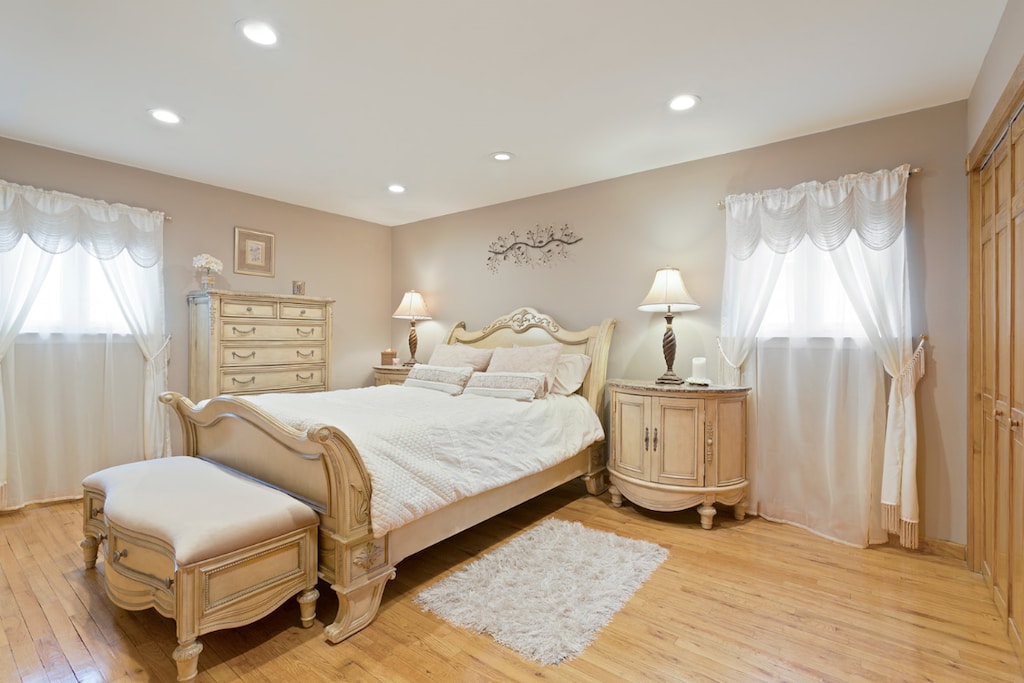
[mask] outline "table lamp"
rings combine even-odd
[[[418,340],[415,327],[417,320],[427,320],[431,319],[423,298],[421,294],[413,289],[405,293],[401,302],[392,317],[396,319],[410,320],[410,330],[408,339],[410,358],[404,365],[411,366],[417,363],[415,356]]]
[[[672,326],[673,313],[696,310],[700,307],[685,288],[679,269],[664,266],[656,272],[654,282],[649,292],[638,308],[643,311],[665,313],[666,329],[663,339],[663,353],[667,368],[666,372],[655,381],[659,384],[681,384],[683,380],[675,374],[673,369],[676,351],[676,341]]]

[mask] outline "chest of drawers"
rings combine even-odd
[[[333,299],[301,296],[290,296],[209,290],[190,293],[188,297],[190,322],[189,361],[189,396],[194,402],[220,394],[325,391],[330,385]]]

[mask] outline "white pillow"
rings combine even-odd
[[[587,354],[564,353],[559,356],[556,366],[554,380],[550,392],[559,395],[571,395],[579,389],[586,377],[587,372],[591,364],[591,359]]]
[[[470,366],[476,371],[485,371],[492,357],[493,349],[472,347],[461,344],[444,344],[436,347],[429,360],[428,365],[458,367]]]
[[[475,372],[470,378],[463,393],[502,398],[508,398],[525,401],[531,401],[535,398],[543,398],[546,394],[546,375],[543,373],[490,372]]]
[[[410,370],[403,385],[441,391],[456,396],[462,393],[473,372],[473,368],[468,366],[462,367],[445,367],[426,364],[416,364]]]
[[[490,363],[487,368],[487,372],[507,372],[526,373],[537,372],[544,373],[547,377],[547,385],[544,392],[553,384],[556,365],[562,349],[562,345],[556,342],[550,344],[531,346],[495,347]]]

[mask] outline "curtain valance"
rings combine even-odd
[[[728,225],[727,248],[734,258],[745,260],[752,255],[761,241],[774,253],[784,254],[792,252],[806,234],[820,250],[832,251],[841,246],[852,230],[856,231],[863,245],[872,250],[883,250],[892,245],[905,227],[905,189],[910,165],[905,164],[895,169],[849,175],[826,183],[811,181],[800,184],[788,190],[771,190],[751,194],[729,195],[725,201]]]
[[[63,253],[80,243],[87,253],[100,260],[111,260],[127,249],[134,263],[146,269],[157,264],[162,256],[164,213],[79,197],[71,194],[19,185],[0,180],[0,253],[14,249],[25,234],[43,251],[53,254]]]

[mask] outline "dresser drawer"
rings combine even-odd
[[[326,305],[320,304],[316,304],[308,305],[299,303],[287,302],[282,302],[280,306],[280,319],[307,320],[319,320],[321,321],[326,319]]]
[[[223,299],[221,306],[221,315],[225,317],[258,318],[278,318],[278,307],[277,302],[246,299],[245,300]]]
[[[291,345],[270,346],[266,345],[252,344],[253,345],[223,346],[221,352],[221,365],[226,366],[247,366],[288,364],[319,363],[325,361],[325,348],[323,344]]]
[[[259,368],[226,370],[221,373],[221,393],[257,393],[278,390],[325,387],[324,366],[295,366],[284,368]]]
[[[307,324],[303,322],[293,323],[261,322],[235,321],[226,321],[221,325],[222,340],[300,340],[321,341],[325,339],[325,327],[323,323],[317,322]]]

